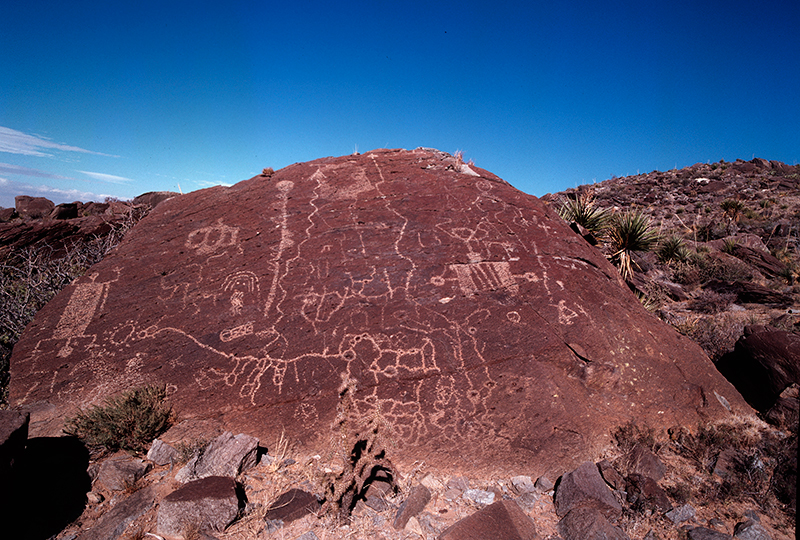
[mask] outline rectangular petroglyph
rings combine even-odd
[[[480,290],[506,289],[515,295],[519,292],[519,288],[510,269],[510,264],[504,260],[495,262],[483,262],[467,264],[453,264],[449,266],[456,274],[462,292],[467,295],[473,294]]]
[[[84,283],[77,285],[67,305],[64,310],[53,334],[53,339],[62,339],[83,334],[86,328],[91,321],[98,304],[103,294],[105,283]]]

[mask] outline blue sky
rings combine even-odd
[[[4,1],[0,7],[0,206],[12,206],[14,194],[45,196],[57,202],[133,196],[155,190],[189,191],[250,178],[269,166],[278,169],[296,162],[378,148],[434,147],[452,153],[457,150],[525,192],[539,195],[617,176],[682,167],[701,162],[761,157],[797,164],[800,157],[800,1],[750,2],[724,1],[472,2],[310,2],[50,1]]]

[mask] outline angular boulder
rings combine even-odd
[[[55,209],[55,204],[51,201],[43,197],[33,197],[25,195],[15,196],[15,206],[17,214],[21,217],[27,219],[35,219],[48,216]]]
[[[731,414],[714,395],[722,396],[737,414],[753,412],[695,344],[646,312],[602,254],[579,237],[547,206],[486,171],[434,150],[383,150],[298,164],[227,187],[216,187],[165,200],[132,230],[120,246],[41,310],[13,350],[10,397],[12,404],[56,403],[65,414],[146,380],[167,383],[174,406],[183,418],[215,419],[230,429],[272,441],[289,429],[295,441],[317,448],[330,446],[334,418],[379,419],[398,464],[419,459],[460,469],[525,470],[535,474],[572,468],[610,442],[610,431],[630,420],[657,425],[692,425]]]
[[[554,502],[557,515],[562,518],[573,509],[583,507],[596,509],[607,518],[615,520],[621,516],[623,509],[604,481],[596,465],[590,462],[585,462],[574,471],[564,474],[555,493]]]
[[[495,540],[499,539],[516,540],[536,540],[540,538],[537,534],[534,522],[527,516],[515,502],[508,500],[502,500],[494,503],[457,522],[445,530],[438,536],[438,540]]]
[[[239,501],[234,478],[211,476],[202,479],[189,482],[168,495],[160,502],[157,515],[157,529],[160,534],[174,536],[181,535],[189,528],[196,528],[200,530],[224,530],[237,516],[239,509]]]

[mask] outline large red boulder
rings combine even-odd
[[[165,200],[112,253],[40,311],[15,348],[12,363],[11,403],[65,415],[131,386],[149,382],[165,383],[179,416],[223,421],[226,429],[273,441],[283,432],[314,450],[341,440],[343,426],[369,420],[379,427],[393,462],[417,460],[457,468],[487,468],[534,474],[569,470],[609,443],[612,429],[630,420],[655,426],[687,425],[752,410],[697,346],[645,311],[603,256],[576,234],[547,206],[490,173],[433,149],[387,150],[301,163],[227,187],[216,187]]]

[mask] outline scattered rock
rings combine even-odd
[[[696,511],[690,504],[685,504],[671,510],[666,513],[666,517],[676,525],[695,519]]]
[[[703,527],[695,527],[688,530],[687,532],[689,540],[731,540],[731,535],[727,534],[711,529]]]
[[[148,511],[155,504],[156,492],[152,487],[146,487],[134,493],[118,503],[102,515],[98,521],[88,530],[79,534],[77,540],[114,540],[120,537],[131,523]]]
[[[158,465],[165,465],[179,461],[180,457],[180,452],[167,443],[165,443],[159,439],[155,439],[147,453],[146,458]]]
[[[625,480],[612,464],[606,460],[602,460],[597,465],[602,477],[611,488],[615,490],[621,490],[625,488]]]
[[[661,480],[665,473],[665,467],[662,461],[648,448],[640,444],[636,444],[629,453],[626,460],[627,470],[628,474],[639,474],[651,478],[656,481]]]
[[[564,540],[631,540],[620,528],[611,524],[597,508],[585,506],[573,508],[558,522],[558,531]]]
[[[511,483],[513,488],[516,493],[520,495],[526,493],[533,492],[536,488],[530,476],[516,476],[511,478]]]
[[[555,505],[557,516],[563,517],[574,508],[585,507],[597,509],[604,517],[616,519],[621,516],[622,508],[607,486],[600,474],[597,466],[590,462],[585,462],[572,472],[564,474],[555,493]]]
[[[537,540],[537,535],[534,523],[513,501],[503,500],[494,503],[455,523],[440,534],[439,540]]]
[[[772,540],[772,537],[760,523],[754,520],[749,519],[736,524],[734,531],[734,538],[741,540]]]
[[[495,492],[476,489],[469,489],[463,492],[463,498],[470,500],[479,507],[483,507],[492,504],[495,498]]]
[[[180,535],[190,526],[195,526],[201,530],[206,529],[222,531],[236,518],[239,510],[239,499],[237,495],[235,482],[233,478],[217,476],[209,476],[198,480],[190,481],[165,497],[159,505],[157,516],[157,529],[161,535]]]
[[[421,484],[415,486],[410,492],[408,496],[400,506],[398,510],[393,523],[393,527],[398,530],[404,529],[410,518],[417,515],[423,510],[430,500],[431,494],[428,488]]]
[[[116,454],[110,458],[103,461],[100,466],[94,482],[95,486],[104,488],[111,491],[120,491],[132,488],[141,477],[143,476],[151,469],[152,465],[140,459],[135,458],[126,453],[122,452]]]
[[[634,473],[628,476],[626,485],[627,497],[627,501],[635,507],[666,512],[673,508],[666,493],[657,483],[653,478],[643,475]]]
[[[258,456],[258,439],[244,434],[234,435],[230,432],[226,432],[210,442],[201,454],[191,459],[176,475],[176,480],[183,483],[211,476],[226,476],[233,477],[257,464]]]
[[[554,489],[554,483],[546,476],[540,476],[535,483],[535,487],[541,491],[546,492],[550,491]]]

